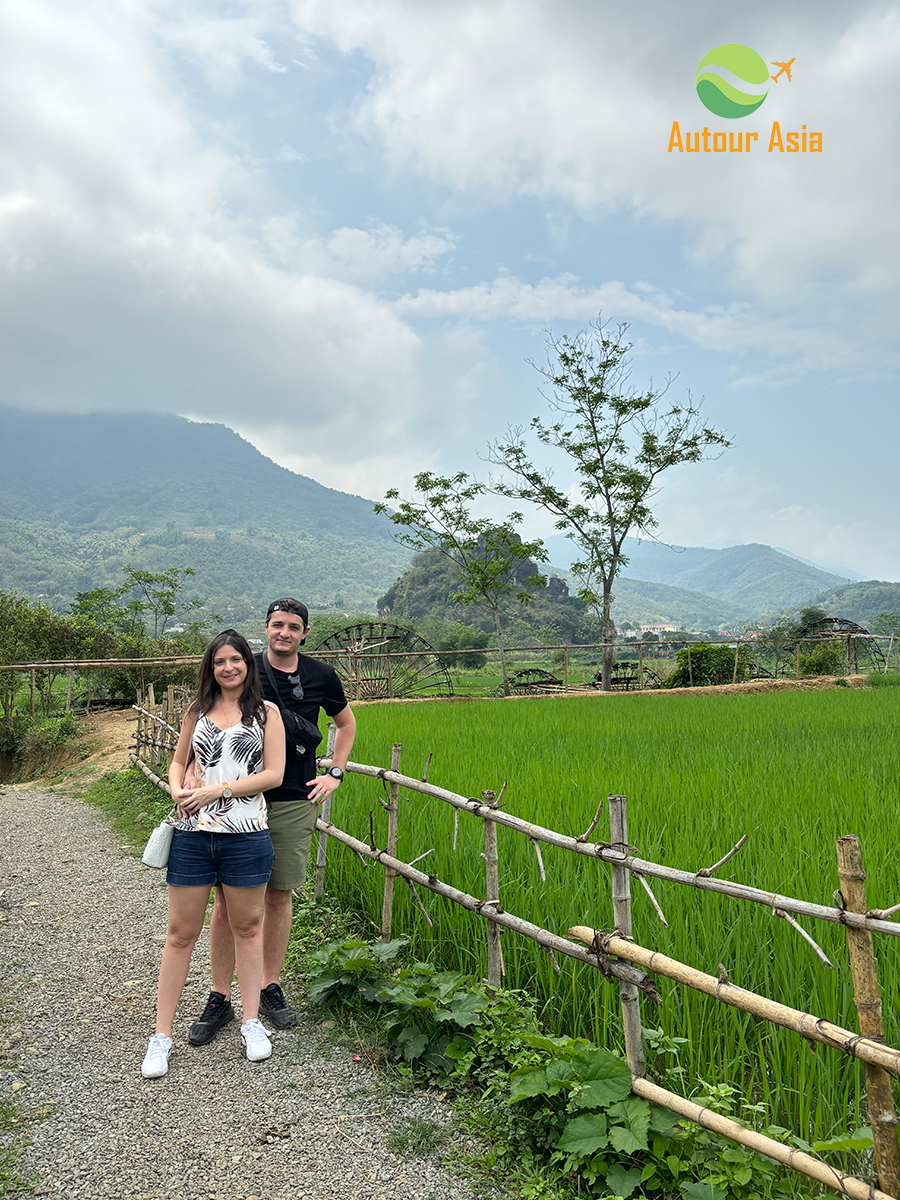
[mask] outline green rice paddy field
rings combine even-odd
[[[900,903],[900,882],[894,840],[898,819],[900,688],[725,695],[626,696],[365,706],[359,709],[354,761],[389,767],[391,742],[403,743],[401,772],[420,777],[432,752],[429,781],[470,797],[506,783],[505,810],[570,835],[584,833],[600,800],[610,793],[628,795],[629,839],[640,857],[690,871],[713,864],[746,832],[750,842],[719,874],[762,888],[827,905],[837,885],[835,839],[850,832],[861,838],[870,908]],[[702,1080],[732,1083],[749,1099],[766,1103],[768,1118],[804,1137],[823,1137],[864,1122],[862,1065],[822,1046],[813,1054],[799,1037],[661,979],[662,1007],[642,999],[644,1024],[690,1040],[680,1054],[687,1094]],[[653,888],[670,925],[662,927],[640,885],[632,882],[635,939],[713,975],[723,963],[732,982],[856,1030],[845,938],[840,926],[801,919],[836,967],[829,971],[794,930],[764,908],[656,880]],[[543,846],[546,879],[542,884],[535,853],[525,837],[498,828],[502,904],[507,910],[563,935],[574,924],[613,928],[608,865]],[[554,1031],[621,1046],[617,993],[596,971],[564,958],[558,978],[548,957],[528,940],[503,934],[507,986],[535,991],[543,1006],[543,1021]],[[402,792],[398,856],[408,862],[433,847],[422,868],[474,895],[484,896],[483,822],[462,812],[457,850],[453,850],[453,809],[438,800]],[[426,928],[405,885],[397,881],[393,932],[410,935],[417,957],[482,975],[486,968],[484,921],[429,893],[422,894],[435,928]],[[383,874],[331,840],[326,887],[380,921]],[[381,783],[355,776],[341,788],[331,819],[364,841],[373,809],[378,846],[386,845],[386,814],[377,801]],[[898,1045],[900,938],[875,937],[888,1044]],[[606,809],[594,837],[609,837]]]

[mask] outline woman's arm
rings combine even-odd
[[[285,761],[285,739],[283,723],[277,707],[266,702],[267,718],[263,731],[264,735],[263,770],[252,775],[230,782],[205,785],[192,789],[180,788],[177,797],[173,789],[173,799],[178,799],[180,815],[193,815],[201,808],[221,798],[225,786],[229,787],[233,796],[238,798],[251,796],[277,787],[282,783]]]
[[[174,755],[169,764],[168,771],[168,780],[173,801],[180,801],[184,795],[191,791],[191,787],[185,788],[185,774],[192,749],[192,739],[196,721],[196,713],[189,709],[183,721]]]

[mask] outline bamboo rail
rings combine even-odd
[[[488,920],[539,943],[543,947],[565,955],[601,971],[605,976],[609,975],[633,983],[652,998],[658,1000],[656,989],[646,975],[625,963],[620,963],[603,955],[599,956],[564,938],[508,912],[499,905],[481,900],[439,880],[436,875],[429,875],[356,838],[319,818],[315,827],[350,848],[356,855],[391,867],[396,874],[479,915]]]
[[[859,1178],[844,1173],[800,1150],[786,1146],[709,1109],[697,1105],[642,1078],[632,1080],[632,1089],[635,1094],[670,1110],[700,1125],[779,1162],[820,1182],[826,1186],[849,1196],[854,1200],[893,1200],[893,1197]]]
[[[649,950],[614,934],[610,935],[582,926],[569,928],[569,936],[593,947],[600,953],[609,954],[704,993],[722,1002],[794,1031],[804,1037],[838,1049],[865,1062],[876,1064],[893,1075],[900,1076],[900,1051],[840,1027],[824,1019],[800,1011],[699,971],[657,952]]]
[[[644,875],[717,893],[812,918],[894,936],[900,936],[900,923],[874,919],[861,914],[799,900],[732,881],[713,878],[700,872],[693,873],[664,866],[626,854],[605,843],[591,843],[541,827],[498,809],[493,809],[474,798],[467,798],[432,784],[388,770],[350,761],[347,765],[347,772],[381,779],[442,800],[458,809],[522,832],[533,841],[541,841],[559,848],[614,864],[624,865],[632,874]],[[322,759],[319,764],[328,765],[328,760]]]

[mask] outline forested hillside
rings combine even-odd
[[[394,542],[389,521],[372,513],[372,501],[341,493],[279,467],[228,428],[164,416],[46,415],[0,410],[0,589],[44,597],[57,609],[66,610],[78,592],[120,583],[122,562],[155,572],[173,566],[194,568],[193,592],[213,609],[238,620],[257,612],[275,593],[298,592],[314,606],[368,608],[409,562],[411,553]]]
[[[740,606],[678,588],[620,578],[616,581],[613,616],[620,630],[628,621],[633,625],[658,621],[689,629],[717,629],[722,626],[734,628],[751,619],[756,614]],[[493,627],[490,614],[483,610],[447,604],[455,583],[454,565],[438,551],[427,551],[416,556],[409,568],[378,601],[381,615],[414,620],[448,617],[489,630]],[[541,630],[558,632],[550,640],[563,640],[577,643],[600,640],[600,624],[576,596],[571,596],[565,580],[550,577],[547,589],[537,589],[530,604],[523,605],[511,600],[504,605],[506,621],[514,637],[533,637]],[[540,568],[528,562],[523,568],[524,576],[533,573]]]

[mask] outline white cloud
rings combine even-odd
[[[456,240],[448,230],[425,232],[405,238],[401,230],[382,221],[374,221],[369,229],[345,227],[334,231],[326,238],[308,239],[297,247],[296,258],[298,266],[313,274],[348,280],[374,282],[396,275],[433,272],[438,261],[453,250]]]
[[[348,0],[339,6],[320,0],[296,0],[292,9],[303,30],[333,39],[344,52],[360,50],[373,60],[377,73],[357,107],[358,128],[381,139],[390,160],[458,191],[480,193],[499,202],[522,195],[562,201],[590,214],[613,208],[685,225],[696,262],[728,271],[733,281],[772,303],[821,305],[822,287],[878,297],[896,288],[900,258],[895,214],[898,172],[894,153],[900,121],[900,13],[895,6],[799,5],[786,21],[782,4],[759,4],[737,21],[709,3],[673,10],[661,1],[634,7],[532,0],[471,0],[454,4],[403,0]],[[795,53],[794,82],[772,85],[766,105],[745,126],[766,131],[751,155],[666,153],[672,120],[691,130],[723,124],[702,109],[692,89],[696,62],[711,37],[735,38],[740,37],[776,57]],[[804,123],[825,133],[822,155],[767,154],[765,147],[772,119],[793,130]],[[640,36],[658,25],[660,36]]]
[[[643,282],[630,289],[616,280],[596,286],[582,286],[576,276],[564,275],[530,284],[510,275],[462,289],[448,290],[421,289],[414,295],[406,294],[396,302],[396,310],[404,316],[469,318],[486,321],[507,319],[542,324],[564,321],[589,322],[601,312],[615,314],[616,320],[640,320],[665,330],[702,349],[739,354],[752,349],[784,362],[770,369],[739,378],[734,383],[766,386],[794,379],[805,372],[838,370],[850,374],[885,372],[900,365],[900,357],[895,352],[874,350],[872,346],[824,329],[809,328],[787,319],[766,318],[744,302],[695,310],[676,307],[673,298],[660,289]]]
[[[162,39],[166,44],[196,62],[203,70],[210,84],[218,91],[229,92],[239,87],[243,81],[245,64],[251,64],[257,68],[272,73],[286,73],[288,66],[278,62],[269,43],[262,35],[265,31],[262,21],[256,18],[229,18],[218,17],[182,20],[165,24],[160,31]]]
[[[153,408],[239,423],[251,412],[257,425],[286,423],[309,434],[331,426],[345,456],[377,455],[391,423],[371,420],[379,409],[401,425],[418,405],[421,342],[405,321],[354,280],[395,270],[426,269],[453,244],[446,234],[423,232],[408,238],[384,224],[367,231],[343,230],[313,245],[335,270],[316,274],[299,262],[278,264],[251,211],[262,204],[253,166],[204,139],[182,94],[171,89],[157,53],[154,6],[102,0],[73,7],[47,0],[11,0],[0,28],[0,103],[10,119],[0,157],[0,337],[6,362],[3,402],[52,409]],[[252,58],[252,45],[230,25],[219,42],[210,34],[204,43],[215,48],[238,41]]]

